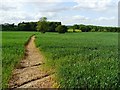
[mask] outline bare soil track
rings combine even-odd
[[[11,78],[9,82],[9,88],[52,88],[55,82],[54,78],[55,76],[53,71],[51,70],[46,70],[40,67],[42,67],[44,63],[44,58],[41,53],[38,49],[38,47],[37,49],[34,42],[35,40],[35,36],[33,35],[30,39],[28,43],[25,47],[25,57],[13,71]]]

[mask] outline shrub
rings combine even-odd
[[[71,33],[72,31],[73,33],[73,29],[68,29],[67,31]]]
[[[76,28],[75,32],[83,32],[81,30],[77,29]]]
[[[103,32],[107,32],[106,28],[105,30],[104,28]]]
[[[70,33],[74,32],[73,29],[68,29],[67,31]],[[75,32],[79,33],[77,32],[83,32],[81,30],[77,29],[75,29]]]
[[[58,25],[60,26],[56,27],[56,31],[58,31],[58,33],[63,33],[67,32],[67,27],[64,25]]]
[[[92,29],[91,32],[95,32],[95,29]]]

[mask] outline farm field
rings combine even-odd
[[[36,41],[37,47],[39,47],[44,53],[46,57],[46,61],[49,67],[55,68],[56,72],[57,80],[59,84],[58,86],[62,87],[63,88],[67,87],[68,88],[114,88],[118,87],[118,48],[118,33],[114,33],[96,32],[93,33],[91,32],[87,33],[72,33],[60,34],[54,33],[38,34],[37,37]]]
[[[47,33],[43,34],[36,32],[2,32],[2,61],[3,68],[2,72],[3,80],[3,88],[7,87],[7,84],[14,66],[21,60],[24,54],[24,45],[27,41],[31,35],[36,34],[35,36],[37,37],[35,43],[36,41],[36,46],[42,51],[46,58],[46,62],[48,67],[53,68],[55,69],[58,83],[58,86],[61,87],[66,88],[64,87],[71,88],[96,88],[94,87],[101,88],[114,88],[118,87],[118,75],[117,77],[118,71],[118,33],[101,32],[73,33],[60,34],[56,33]]]
[[[24,54],[24,46],[25,44],[29,38],[33,33],[34,32],[2,32],[2,86],[3,88],[7,88],[7,86],[9,79],[11,75],[11,73],[16,64],[23,58]]]

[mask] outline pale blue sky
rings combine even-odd
[[[118,1],[120,0],[65,0],[34,0],[34,3],[33,0],[3,0],[5,1],[1,1],[2,5],[2,6],[0,9],[0,13],[2,13],[0,16],[1,16],[0,23],[16,23],[16,24],[23,21],[27,22],[28,21],[38,21],[40,17],[45,16],[47,17],[49,21],[61,21],[63,25],[64,23],[65,25],[82,24],[98,25],[109,26],[117,26],[118,22]]]

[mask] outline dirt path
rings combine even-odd
[[[35,40],[35,36],[32,36],[29,42],[28,41],[28,45],[26,45],[25,52],[26,50],[25,54],[25,58],[24,58],[13,72],[12,76],[9,82],[9,88],[52,88],[55,82],[54,77],[54,72],[51,70],[46,70],[42,68],[42,67],[44,63],[44,58],[38,49],[38,47],[37,49],[34,42]]]

